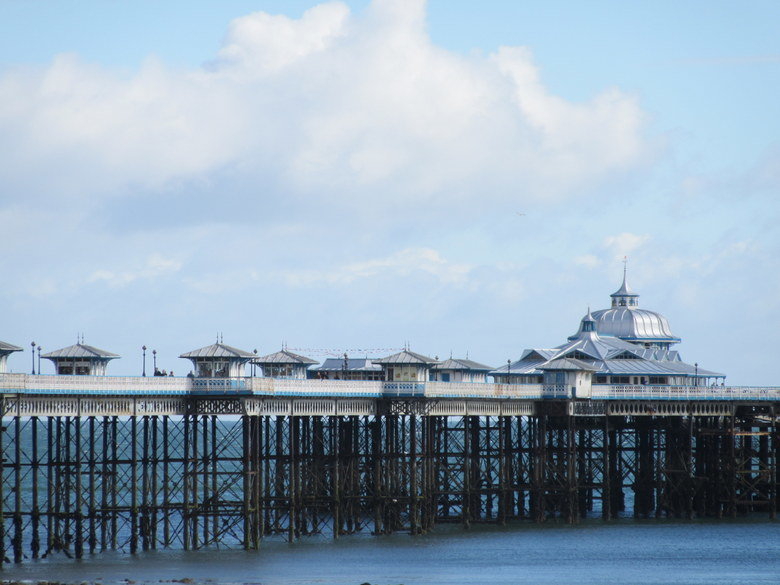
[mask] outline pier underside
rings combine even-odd
[[[2,409],[0,507],[0,559],[15,562],[56,553],[78,557],[103,550],[194,549],[218,546],[258,548],[264,538],[295,539],[315,532],[338,536],[361,531],[382,534],[404,531],[421,534],[441,523],[505,523],[513,520],[579,522],[581,518],[730,517],[756,513],[776,518],[780,405],[773,403],[668,403],[584,401],[482,402],[415,400],[270,400],[198,398],[147,400],[112,398],[113,404],[83,398],[70,405],[58,399],[5,397]]]

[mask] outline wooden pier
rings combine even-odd
[[[305,381],[285,383],[266,379],[198,380],[0,375],[1,397],[0,560],[15,563],[59,553],[78,558],[105,550],[137,551],[164,548],[193,549],[222,546],[257,549],[265,538],[295,539],[317,532],[337,537],[360,531],[383,535],[396,532],[425,533],[441,523],[576,522],[586,517],[717,518],[756,514],[775,520],[778,506],[780,391],[776,389],[597,388],[591,399],[575,399],[550,388],[526,389],[497,384],[453,385]]]

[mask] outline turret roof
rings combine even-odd
[[[222,343],[217,343],[182,354],[178,357],[191,359],[194,358],[221,358],[244,359],[251,359],[255,357],[255,354],[226,345]]]
[[[51,359],[61,359],[66,358],[70,359],[75,358],[83,359],[106,360],[119,358],[122,356],[92,346],[81,343],[76,344],[41,355],[42,358]]]

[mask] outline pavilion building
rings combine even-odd
[[[624,271],[623,282],[619,290],[611,295],[612,305],[610,309],[587,313],[582,319],[577,333],[569,337],[567,342],[554,348],[537,348],[525,350],[518,361],[490,372],[496,382],[515,384],[557,384],[556,380],[569,386],[576,368],[590,376],[594,384],[629,385],[665,385],[702,386],[724,383],[725,374],[714,372],[683,362],[678,352],[670,347],[682,340],[672,334],[668,321],[664,316],[638,307],[638,295],[628,287]],[[557,364],[564,369],[550,369]]]
[[[245,365],[255,358],[255,354],[229,346],[221,342],[182,354],[180,358],[188,359],[192,362],[194,375],[198,377],[214,378],[241,377],[245,375]]]
[[[307,379],[309,367],[320,362],[307,357],[299,355],[284,348],[283,349],[268,355],[256,358],[252,360],[253,364],[260,367],[263,377],[293,379]]]
[[[42,358],[50,360],[54,365],[56,375],[83,375],[102,376],[106,375],[107,364],[112,360],[122,356],[80,342],[74,345],[40,355]]]
[[[14,352],[23,351],[22,348],[11,344],[0,341],[0,373],[4,373],[7,372],[7,360],[9,355]]]
[[[468,359],[450,358],[434,365],[431,369],[430,376],[430,381],[455,382],[478,383],[486,383],[488,380],[488,374],[493,368]]]
[[[434,359],[405,349],[393,355],[378,359],[372,360],[374,364],[380,365],[384,373],[384,380],[394,382],[424,382],[430,380],[430,373],[433,367],[439,363],[438,359]]]

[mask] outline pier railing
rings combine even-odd
[[[280,379],[257,377],[223,378],[86,376],[39,375],[0,373],[0,393],[55,395],[145,395],[162,396],[169,395],[186,396],[251,395],[277,397],[429,398],[440,399],[454,398],[538,400],[543,399],[564,399],[572,397],[571,387],[563,385],[403,381],[395,382],[348,380]],[[731,401],[758,400],[780,401],[780,387],[621,385],[593,384],[590,397],[597,400],[708,400]]]
[[[716,400],[725,401],[762,400],[780,400],[780,387],[746,387],[702,386],[682,386],[624,385],[593,385],[591,397],[595,399],[660,400]]]

